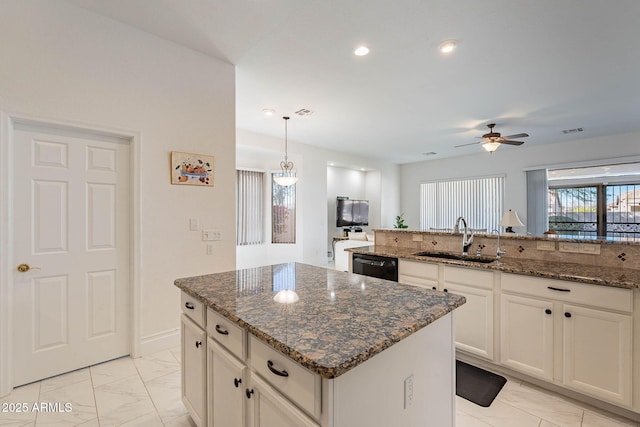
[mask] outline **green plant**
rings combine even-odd
[[[395,217],[396,224],[395,222],[394,228],[399,229],[405,229],[409,227],[404,223],[404,213],[403,213]]]

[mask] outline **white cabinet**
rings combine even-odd
[[[632,317],[628,315],[590,308],[564,304],[562,309],[563,313],[563,381],[564,385],[575,390],[629,407],[632,403]]]
[[[502,274],[501,319],[501,363],[513,369],[621,406],[632,407],[632,314],[633,290],[624,289],[509,274]]]
[[[313,421],[295,406],[291,402],[263,380],[257,374],[251,373],[250,378],[249,387],[245,391],[249,404],[250,422],[249,426],[254,427],[319,427],[319,425]]]
[[[501,326],[500,331],[501,343],[500,362],[504,365],[529,375],[549,381],[553,381],[553,367],[554,355],[553,351],[554,339],[553,303],[549,301],[506,294],[501,294]]]
[[[242,427],[247,425],[245,405],[245,391],[248,386],[246,371],[246,366],[213,340],[209,337],[207,349],[207,374],[209,403],[208,418],[208,426],[213,427],[220,427],[231,426]]]
[[[494,353],[494,311],[493,272],[473,269],[444,266],[444,279],[440,289],[445,292],[451,292],[466,297],[466,303],[454,312],[455,326],[455,336],[456,348],[466,352],[493,361]]]
[[[206,335],[203,329],[191,320],[187,315],[183,314],[181,320],[182,344],[182,400],[193,420],[198,427],[203,426],[206,419],[206,384],[205,380],[206,358]]]

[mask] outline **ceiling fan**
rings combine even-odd
[[[499,132],[494,132],[493,129],[496,125],[493,123],[486,125],[489,129],[489,133],[483,135],[481,141],[465,144],[455,146],[455,148],[476,144],[483,144],[483,147],[486,151],[491,152],[495,151],[501,144],[513,145],[518,146],[525,143],[522,141],[516,141],[511,138],[522,138],[530,136],[525,133],[514,134],[503,137],[501,135]]]

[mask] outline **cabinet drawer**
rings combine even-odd
[[[189,295],[183,291],[181,294],[181,305],[183,313],[187,315],[191,319],[203,329],[205,325],[204,306],[201,301]]]
[[[249,342],[249,364],[252,370],[257,373],[280,392],[286,396],[303,410],[317,419],[320,415],[320,388],[321,380],[320,376],[309,371],[288,357],[282,354],[250,335]]]
[[[228,319],[221,315],[210,309],[207,309],[207,334],[226,348],[240,360],[245,360],[246,352],[245,348],[246,336],[245,330]]]
[[[444,282],[463,284],[465,285],[488,289],[493,289],[493,279],[494,275],[492,271],[486,271],[470,268],[462,268],[446,266],[444,268]]]
[[[425,279],[429,279],[437,283],[438,279],[438,265],[436,264],[422,262],[412,261],[408,261],[400,258],[399,263],[399,275],[403,275],[415,277]]]
[[[633,290],[558,280],[503,273],[501,280],[501,286],[504,291],[579,304],[618,311],[633,312]]]

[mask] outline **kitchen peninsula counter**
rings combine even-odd
[[[640,284],[640,269],[607,267],[564,262],[523,259],[504,257],[499,262],[485,263],[437,258],[425,256],[417,256],[416,253],[425,252],[418,249],[376,245],[345,249],[354,253],[391,257],[417,261],[437,263],[480,269],[501,271],[507,273],[519,274],[551,279],[564,280],[589,284],[629,289],[638,288]],[[473,258],[474,254],[470,254],[468,258]]]
[[[339,376],[444,316],[465,302],[464,297],[373,278],[297,263],[290,263],[177,279],[175,285],[189,295],[199,300],[207,307],[220,314],[311,371],[329,379]],[[274,301],[274,294],[283,289],[294,290],[300,300],[293,304],[282,304]]]

